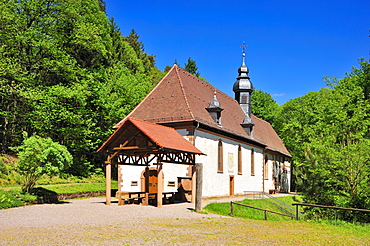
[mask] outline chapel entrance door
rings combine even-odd
[[[158,191],[158,174],[157,170],[149,170],[149,193],[157,193]]]
[[[230,175],[230,195],[234,195],[234,176],[232,175]]]

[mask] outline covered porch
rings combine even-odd
[[[183,137],[173,128],[160,125],[132,118],[127,118],[120,126],[97,151],[108,155],[105,162],[106,172],[106,205],[111,204],[111,169],[112,165],[124,166],[122,165],[142,166],[145,171],[144,173],[145,185],[140,192],[118,191],[119,205],[124,201],[122,196],[128,196],[129,199],[135,196],[142,205],[147,206],[150,200],[154,200],[157,207],[161,207],[162,205],[170,195],[174,198],[173,192],[167,192],[163,190],[163,183],[158,181],[155,192],[150,188],[149,173],[149,167],[155,165],[155,169],[151,168],[151,171],[155,171],[158,180],[163,180],[163,163],[178,164],[188,165],[192,166],[192,193],[191,200],[195,205],[196,209],[201,207],[201,197],[202,163],[195,164],[195,155],[205,155]]]

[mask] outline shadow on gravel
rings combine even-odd
[[[53,191],[41,187],[37,187],[32,190],[32,195],[34,195],[38,197],[34,202],[31,203],[36,204],[45,204],[43,203],[52,204],[62,204],[69,203],[71,202],[61,201],[60,201],[57,193]]]

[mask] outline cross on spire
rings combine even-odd
[[[244,57],[245,55],[245,48],[249,45],[245,45],[245,41],[244,40],[242,46],[240,46],[242,49],[242,53]]]

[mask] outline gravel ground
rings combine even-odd
[[[187,244],[191,245],[199,243],[186,240],[192,227],[187,227],[188,231],[182,230],[168,234],[168,226],[174,231],[176,223],[179,228],[194,223],[223,219],[222,215],[194,213],[194,204],[188,203],[165,204],[161,209],[153,206],[130,205],[118,206],[116,200],[112,198],[112,205],[106,207],[104,198],[90,198],[82,200],[71,200],[61,204],[49,204],[37,205],[0,210],[0,245],[115,245],[154,245],[161,244],[176,245],[176,241],[182,245]],[[204,206],[211,201],[204,201]],[[160,238],[165,234],[167,239]],[[239,197],[232,200],[244,199]],[[231,218],[223,217],[229,220]]]
[[[227,217],[213,214],[193,213],[194,204],[188,203],[167,204],[160,208],[152,206],[131,205],[117,206],[117,200],[112,200],[112,205],[105,206],[105,198],[91,198],[82,200],[73,200],[60,204],[45,204],[0,210],[0,245],[261,245],[316,245],[321,244],[312,239],[312,232],[308,229],[288,226],[284,223],[275,223],[267,221],[257,221]],[[356,238],[351,239],[350,244],[344,243],[334,235],[328,235],[324,233],[317,238],[325,237],[325,241],[331,242],[332,245],[368,245]],[[203,206],[211,202],[226,202],[231,200],[235,201],[244,199],[246,197],[233,197],[225,199],[203,200]]]

